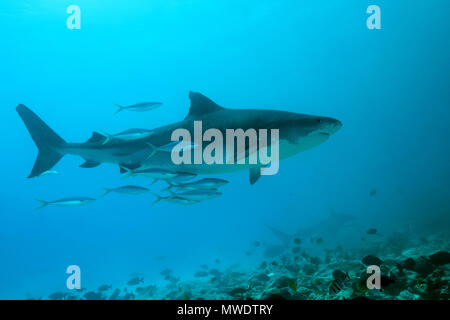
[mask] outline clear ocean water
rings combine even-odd
[[[253,273],[265,259],[264,249],[281,242],[268,226],[294,236],[299,230],[330,223],[327,234],[320,230],[301,239],[308,254],[322,257],[324,248],[331,250],[339,246],[354,259],[360,259],[367,248],[389,246],[389,235],[401,233],[411,245],[404,248],[422,249],[415,241],[421,236],[437,244],[419,256],[449,249],[448,234],[450,223],[450,126],[450,42],[449,1],[436,1],[228,0],[153,0],[149,1],[63,0],[2,0],[0,4],[0,119],[2,184],[0,190],[0,299],[46,298],[53,292],[68,292],[66,268],[70,265],[80,266],[82,287],[89,291],[105,284],[124,289],[133,272],[145,276],[145,285],[153,284],[164,292],[167,282],[159,273],[169,267],[181,282],[200,281],[208,288],[210,278],[194,278],[203,263],[225,272],[231,265],[245,273]],[[118,132],[131,128],[155,128],[182,120],[189,112],[189,91],[200,92],[222,106],[233,109],[244,108],[273,109],[337,118],[343,123],[342,128],[321,145],[281,161],[278,175],[262,177],[254,186],[249,184],[248,171],[211,176],[228,180],[221,197],[187,206],[163,202],[152,204],[155,199],[151,193],[136,196],[113,194],[100,198],[104,187],[117,187],[124,184],[117,165],[107,164],[88,169],[79,167],[84,161],[80,157],[66,156],[53,168],[61,174],[27,179],[37,155],[37,149],[15,109],[20,102],[35,112],[67,142],[84,142],[96,131]],[[50,206],[38,211],[36,199],[52,200],[76,195],[98,198],[95,203],[80,207],[63,208]],[[116,115],[114,103],[128,105],[144,101],[162,101],[163,107],[143,113],[123,112]],[[366,25],[368,5],[381,7],[381,30],[369,30]],[[81,29],[69,29],[66,24],[69,4],[81,8]],[[150,186],[151,180],[139,177],[125,182],[147,187],[158,194],[165,185],[162,181]],[[330,216],[337,213],[353,216],[351,225],[331,224]],[[374,241],[365,232],[374,227],[381,237]],[[323,247],[312,244],[315,237],[324,237]],[[328,267],[323,258],[321,268]],[[163,298],[166,292],[152,298]]]

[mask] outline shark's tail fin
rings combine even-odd
[[[123,106],[119,105],[120,104],[115,104],[118,108],[115,112],[114,114],[118,114],[120,112],[124,109]]]
[[[58,152],[57,149],[64,145],[65,141],[60,137],[45,123],[33,112],[25,106],[21,104],[19,104],[16,109],[22,119],[37,147],[38,147],[39,151],[38,155],[33,168],[28,178],[32,178],[38,176],[44,172],[51,169],[64,155],[64,153]]]

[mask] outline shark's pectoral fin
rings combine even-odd
[[[85,162],[81,165],[80,166],[80,167],[85,168],[93,168],[98,166],[102,163],[98,162],[89,160],[85,160],[87,161]]]
[[[261,175],[261,171],[260,167],[253,167],[249,169],[249,173],[250,183],[252,185],[256,183],[260,177]]]

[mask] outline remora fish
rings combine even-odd
[[[66,197],[68,198],[63,198],[58,200],[52,201],[46,201],[38,199],[35,200],[41,202],[41,206],[40,206],[35,210],[41,209],[49,205],[62,206],[69,207],[85,205],[91,203],[95,201],[95,199],[87,197]]]
[[[163,146],[171,142],[171,137],[174,130],[179,129],[185,129],[194,137],[194,121],[201,121],[203,131],[210,129],[217,129],[225,138],[227,129],[241,130],[255,129],[279,129],[279,158],[283,159],[322,144],[333,134],[339,130],[342,125],[340,121],[327,117],[315,116],[275,110],[241,109],[229,109],[221,107],[200,93],[193,92],[189,94],[191,106],[188,114],[184,120],[158,128],[153,129],[153,134],[143,139],[128,141],[114,139],[103,146],[106,137],[95,132],[86,143],[67,143],[60,137],[34,113],[24,105],[18,105],[16,109],[29,131],[39,150],[38,156],[29,178],[35,177],[45,171],[51,169],[66,153],[83,157],[86,161],[83,167],[91,168],[103,163],[113,163],[127,169],[146,168],[153,168],[162,169],[174,172],[179,171],[200,174],[217,174],[244,170],[250,170],[250,183],[253,184],[260,178],[262,163],[227,164],[213,163],[176,164],[172,161],[170,152],[158,152],[150,157],[148,143],[157,146]],[[225,143],[223,155],[227,160]],[[269,149],[268,146],[261,147]]]
[[[124,110],[127,110],[137,112],[141,112],[153,110],[161,106],[163,104],[160,102],[142,102],[144,103],[140,103],[127,106],[122,106],[118,104],[114,104],[118,107],[118,110],[114,113],[116,114]]]

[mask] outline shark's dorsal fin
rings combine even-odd
[[[189,94],[190,102],[191,100],[190,108],[189,112],[185,119],[190,119],[194,120],[196,118],[200,118],[204,115],[224,109],[224,108],[218,105],[214,102],[205,96],[197,92],[192,92],[192,90]]]
[[[101,134],[97,132],[93,132],[91,137],[85,142],[88,143],[103,143],[105,141],[106,137]]]

